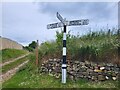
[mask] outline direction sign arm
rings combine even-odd
[[[58,19],[64,24],[65,21],[61,15],[57,12],[57,14],[56,14]]]

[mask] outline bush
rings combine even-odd
[[[103,32],[102,30],[99,32],[89,32],[89,33],[85,35],[80,37],[79,35],[75,36],[70,34],[70,32],[68,32],[67,37],[67,42],[66,40],[67,48],[67,59],[74,60],[78,60],[85,61],[85,60],[98,62],[107,61],[109,62],[114,61],[114,60],[117,56],[117,52],[116,52],[118,47],[120,47],[120,42],[118,42],[118,32],[116,31],[112,32],[114,31],[109,30],[105,32]],[[40,59],[44,59],[45,60],[51,58],[62,58],[62,54],[63,42],[62,44],[63,38],[63,33],[62,31],[60,32],[57,31],[56,34],[56,43],[55,41],[49,42],[48,41],[42,44],[39,49],[39,53]]]

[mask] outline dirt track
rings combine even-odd
[[[0,63],[0,67],[4,66],[8,64],[16,61],[20,59],[25,57],[25,56],[29,55],[29,53],[25,55],[23,55],[21,56],[9,61],[2,63]]]
[[[0,82],[2,82],[2,83],[11,78],[19,69],[19,68],[23,66],[27,63],[28,63],[29,60],[28,60],[24,62],[18,66],[8,71],[4,74],[1,74],[0,77]]]

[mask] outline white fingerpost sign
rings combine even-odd
[[[57,12],[57,14],[56,14],[58,19],[61,21],[61,22],[50,24],[47,25],[47,29],[52,29],[62,27],[64,27],[63,40],[63,55],[62,68],[62,83],[66,83],[66,72],[67,74],[66,69],[67,68],[66,61],[66,26],[71,26],[84,25],[88,25],[89,24],[89,20],[87,19],[76,20],[70,21],[66,21],[66,19],[62,19],[64,18]]]

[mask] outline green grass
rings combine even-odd
[[[11,63],[6,65],[2,67],[2,73],[4,73],[11,69],[12,69],[23,63],[24,61],[28,60],[28,57],[27,56],[23,58]]]
[[[111,81],[99,82],[95,83],[97,82],[90,82],[83,79],[82,79],[75,81],[77,82],[73,81],[67,79],[67,83],[65,84],[61,84],[61,80],[59,79],[57,79],[53,77],[46,74],[41,75],[37,74],[31,74],[25,70],[20,72],[19,72],[13,77],[9,80],[7,82],[3,83],[3,88],[22,88],[20,87],[25,88],[117,88],[117,82],[115,81]]]
[[[0,52],[2,52],[1,56],[2,54],[2,62],[6,62],[7,61],[18,57],[27,53],[28,52],[24,50],[10,49],[5,49],[1,51]]]
[[[110,81],[98,82],[94,82],[83,79],[80,79],[76,81],[73,81],[67,78],[67,82],[66,84],[62,84],[61,82],[61,78],[57,79],[55,77],[51,76],[50,76],[47,74],[43,74],[37,73],[37,68],[36,70],[35,65],[33,61],[30,61],[27,65],[16,73],[16,75],[15,75],[10,79],[8,81],[4,82],[2,86],[4,86],[1,88],[117,88],[118,86],[118,81]]]
[[[2,62],[2,50],[0,50],[0,62]]]

